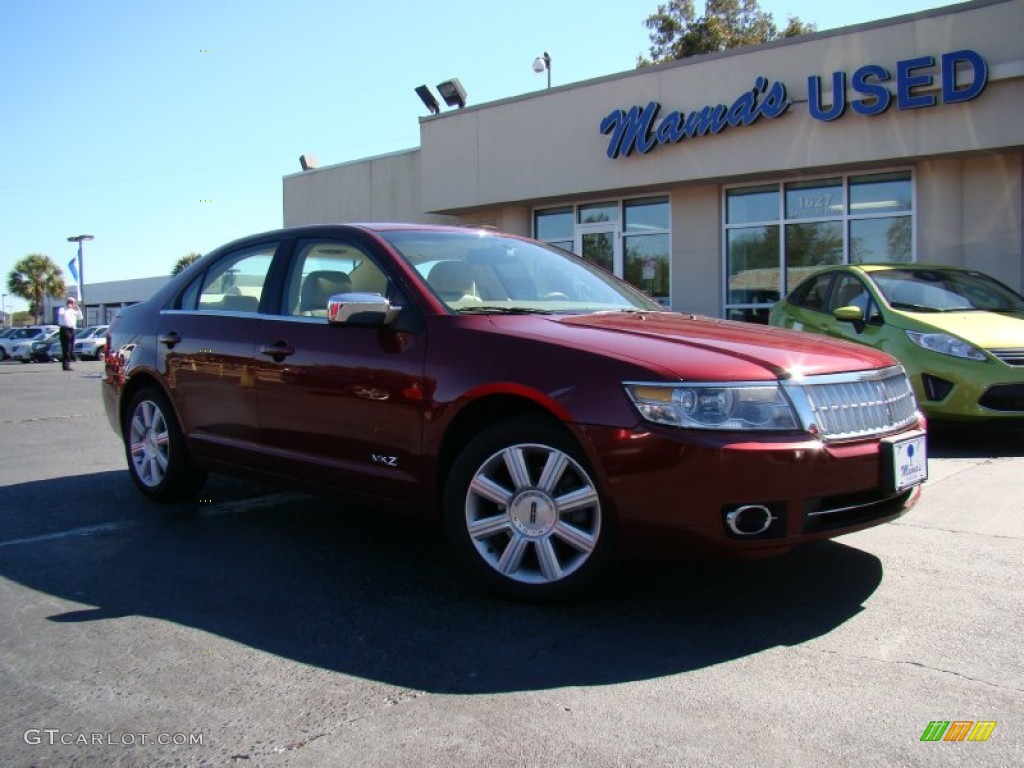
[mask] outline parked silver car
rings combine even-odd
[[[15,348],[26,341],[38,341],[58,331],[58,325],[41,325],[15,329],[14,332],[4,338],[0,338],[0,360],[12,358]]]
[[[84,360],[88,359],[97,360],[101,357],[106,345],[106,333],[109,327],[108,325],[99,325],[86,328],[76,334],[73,352],[76,358]]]

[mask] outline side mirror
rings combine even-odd
[[[836,320],[843,322],[851,322],[855,323],[864,321],[864,314],[861,308],[853,305],[840,307],[834,310],[833,315]]]
[[[866,325],[863,311],[859,306],[850,305],[836,308],[833,313],[834,318],[841,322],[848,322],[852,323],[855,331],[858,334],[862,333]]]
[[[327,305],[327,322],[332,325],[383,326],[391,324],[400,314],[402,307],[394,307],[387,298],[375,293],[344,293],[330,296]]]

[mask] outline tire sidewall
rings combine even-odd
[[[614,534],[607,501],[596,475],[576,441],[561,427],[541,420],[516,418],[499,422],[489,427],[468,442],[451,466],[443,493],[442,511],[446,535],[458,559],[474,578],[504,597],[535,602],[552,602],[570,599],[591,588],[609,570],[614,550]],[[572,573],[556,582],[541,584],[522,583],[501,575],[481,558],[468,531],[466,521],[466,500],[470,483],[483,464],[497,452],[516,444],[537,444],[557,449],[572,458],[586,474],[598,493],[601,511],[600,530],[596,546],[585,563]]]
[[[160,502],[186,499],[197,492],[205,479],[205,475],[192,466],[186,449],[185,440],[169,398],[161,391],[150,385],[138,390],[132,398],[126,412],[122,436],[129,473],[136,487],[151,500]],[[138,475],[131,455],[130,442],[131,425],[137,410],[143,402],[152,402],[159,410],[168,429],[168,466],[162,481],[154,486],[146,485]]]

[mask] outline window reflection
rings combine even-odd
[[[579,206],[579,223],[582,224],[608,222],[619,222],[619,206],[617,202],[610,203],[598,203]]]
[[[728,240],[727,266],[728,276],[728,304],[775,302],[779,298],[781,287],[779,263],[779,228],[775,226],[766,226],[730,230]]]
[[[646,293],[666,307],[669,299],[670,261],[669,238],[667,234],[631,236],[625,239],[624,277],[628,282]]]
[[[859,263],[876,261],[907,262],[912,261],[912,219],[908,217],[887,217],[883,218],[861,219],[850,221],[850,262]]]
[[[844,210],[842,179],[826,179],[807,182],[790,183],[786,185],[786,215],[787,219],[820,218],[841,216]]]
[[[910,172],[880,174],[852,178],[850,182],[850,214],[875,214],[912,211]]]
[[[727,198],[727,223],[732,224],[740,224],[770,221],[776,221],[779,217],[779,192],[778,185],[744,188],[730,191]]]
[[[909,262],[913,260],[912,172],[902,171],[797,181],[727,190],[725,198],[728,288],[726,298],[726,314],[732,317],[734,308],[747,319],[757,319],[760,314],[738,305],[767,304],[799,283],[804,277],[825,265],[866,262]],[[784,225],[784,245],[779,242],[778,232]],[[784,194],[784,210],[779,210],[780,196]]]

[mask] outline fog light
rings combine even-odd
[[[738,538],[770,538],[784,536],[786,528],[784,507],[784,503],[767,503],[763,504],[747,504],[723,509],[724,517],[723,521],[729,534]]]

